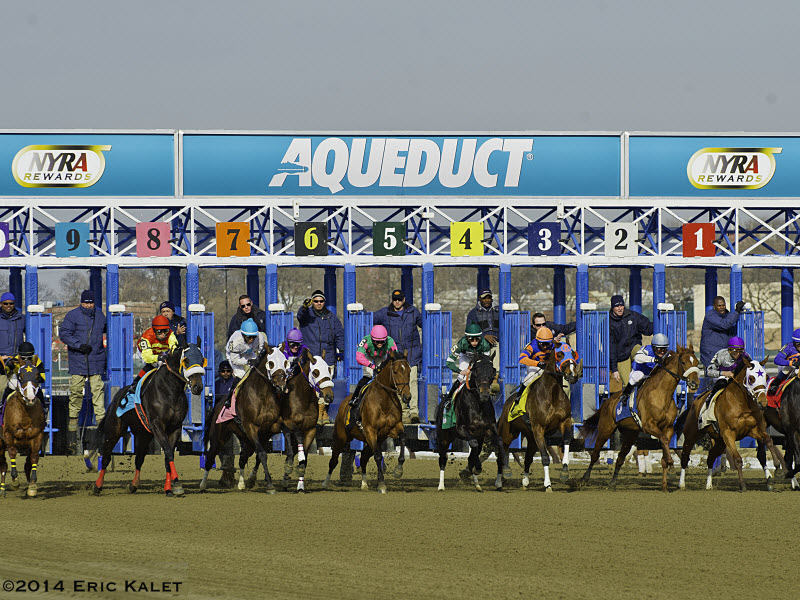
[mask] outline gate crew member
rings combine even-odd
[[[642,344],[642,336],[653,335],[653,323],[644,315],[626,308],[623,297],[615,294],[611,299],[611,308],[609,318],[610,370],[612,375],[610,383],[612,392],[617,391],[622,385],[622,381],[628,381],[630,377],[633,356],[638,352]]]

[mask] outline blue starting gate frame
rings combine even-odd
[[[344,365],[347,383],[348,387],[357,385],[362,376],[363,368],[356,360],[356,353],[359,342],[371,331],[373,320],[373,312],[363,311],[363,305],[359,303],[349,303],[344,314],[345,349],[344,356]],[[349,448],[355,450],[363,450],[363,443],[357,440],[352,440]]]
[[[290,311],[286,311],[284,303],[276,303],[268,305],[267,322],[267,336],[269,344],[273,346],[277,346],[286,339],[287,332],[294,327],[294,314]]]
[[[673,305],[668,303],[659,303],[657,306],[657,312],[655,321],[654,333],[663,333],[668,336],[669,344],[669,350],[676,351],[678,345],[685,347],[687,340],[687,313],[684,311],[675,311]],[[682,408],[688,395],[688,388],[686,382],[680,381],[676,389],[674,399],[679,410]],[[670,448],[677,448],[677,438],[674,434],[670,441]]]
[[[443,387],[449,389],[452,384],[453,372],[445,365],[452,346],[452,312],[441,310],[441,305],[434,303],[425,304],[422,316],[423,321],[422,370],[419,380],[423,392],[420,396],[419,408],[420,420],[424,424],[430,421],[428,413],[430,386],[436,386],[437,392],[437,405]]]
[[[203,377],[204,393],[196,396],[192,394],[190,390],[186,391],[189,405],[183,428],[185,433],[191,442],[193,451],[200,452],[204,451],[203,440],[203,435],[205,427],[206,407],[206,398],[213,397],[215,377],[214,350],[214,313],[205,311],[205,307],[200,304],[190,304],[188,308],[187,331],[187,338],[190,343],[196,342],[196,337],[200,337],[200,349],[206,361],[205,373]]]
[[[107,326],[107,369],[108,379],[105,398],[106,408],[110,405],[119,389],[133,381],[133,354],[135,350],[133,336],[133,314],[125,312],[126,306],[119,304],[113,304],[108,307]],[[121,454],[124,450],[122,438],[112,450]],[[131,452],[134,443],[131,436]]]
[[[596,310],[596,304],[582,303],[580,314],[581,324],[580,335],[577,340],[579,354],[583,361],[583,378],[582,393],[577,398],[573,394],[571,402],[573,420],[579,423],[584,421],[586,407],[590,404],[595,411],[599,408],[602,399],[609,391],[610,359],[609,312]]]
[[[518,304],[504,304],[500,313],[500,338],[499,342],[501,371],[500,375],[505,384],[518,384],[524,379],[525,367],[519,364],[520,353],[530,340],[530,311],[520,311]]]
[[[745,310],[740,316],[737,326],[737,335],[745,340],[745,351],[755,360],[763,363],[765,358],[764,323],[764,311]]]
[[[45,370],[45,382],[42,388],[45,398],[45,407],[46,417],[45,432],[47,441],[46,446],[46,452],[51,455],[53,451],[53,434],[59,430],[52,428],[52,314],[43,312],[44,307],[40,305],[30,305],[26,313],[26,339],[33,344],[36,354],[42,362]]]

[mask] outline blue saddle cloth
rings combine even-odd
[[[623,419],[633,417],[627,401],[618,402],[615,413],[615,422],[619,422]],[[638,388],[636,388],[632,394],[634,411],[638,414]]]
[[[156,370],[151,370],[141,378],[134,389],[129,389],[128,393],[121,401],[116,410],[116,415],[120,417],[130,410],[134,409],[135,404],[141,404],[141,390],[144,382]]]

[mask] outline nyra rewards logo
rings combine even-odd
[[[693,186],[699,189],[758,189],[764,187],[772,178],[776,170],[775,154],[780,154],[783,148],[703,148],[694,154],[689,161],[687,168],[687,175]]]
[[[13,161],[12,170],[15,179],[19,185],[30,188],[49,187],[63,187],[80,188],[92,186],[101,178],[105,168],[105,160],[103,152],[111,149],[111,145],[30,145],[21,149],[16,155]]]

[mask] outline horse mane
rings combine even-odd
[[[173,370],[180,368],[180,362],[184,349],[180,344],[174,348],[167,353],[166,362]]]

